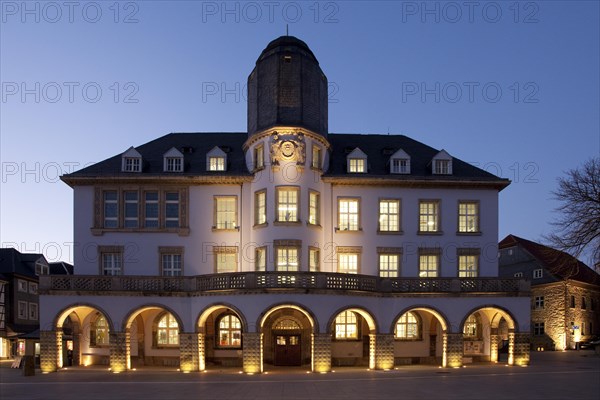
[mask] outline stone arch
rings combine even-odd
[[[360,306],[351,305],[339,308],[330,316],[326,329],[327,333],[332,333],[332,327],[334,323],[337,316],[341,313],[345,311],[352,311],[357,313],[363,317],[369,326],[369,330],[373,333],[380,333],[378,322],[370,311],[364,307]]]
[[[121,323],[121,327],[123,332],[130,328],[131,324],[136,317],[144,311],[149,310],[157,309],[161,309],[170,313],[176,320],[180,328],[180,332],[185,332],[183,322],[179,314],[175,312],[172,308],[163,304],[157,303],[149,303],[147,304],[140,305],[129,311],[123,318]]]
[[[244,333],[248,332],[248,324],[247,320],[245,316],[239,309],[239,308],[229,303],[215,303],[206,307],[200,311],[196,320],[195,327],[195,332],[200,334],[200,327],[203,327],[211,313],[218,310],[223,308],[232,311],[240,320],[242,324],[242,332]]]
[[[509,329],[519,332],[519,328],[518,323],[516,319],[510,311],[503,307],[493,304],[486,304],[475,307],[468,311],[463,317],[458,328],[461,333],[467,319],[470,315],[479,311],[494,312],[491,316],[486,313],[486,317],[490,320],[492,327],[497,327],[501,317],[505,317],[503,318],[508,322]]]
[[[91,303],[83,303],[76,303],[63,308],[58,312],[53,320],[53,329],[61,327],[67,317],[78,308],[88,308],[94,310],[103,314],[107,321],[110,330],[114,330],[114,324],[111,317],[109,313],[104,310],[103,308],[98,306]],[[83,318],[78,315],[78,316],[82,324]]]
[[[293,302],[283,302],[274,304],[265,309],[259,316],[257,320],[256,331],[258,333],[260,333],[267,318],[273,313],[279,310],[287,308],[291,308],[296,310],[302,313],[310,322],[313,333],[319,332],[319,325],[318,321],[316,317],[310,309],[301,304]]]
[[[414,311],[422,311],[427,312],[435,316],[440,324],[444,333],[450,333],[449,331],[450,325],[447,318],[444,313],[440,311],[436,308],[428,305],[416,305],[412,306],[406,307],[396,314],[391,324],[389,332],[393,334],[395,327],[396,323],[401,316],[407,312]]]

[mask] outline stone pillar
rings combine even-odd
[[[331,371],[331,334],[327,333],[321,333],[317,334],[312,334],[312,371],[322,373]]]
[[[199,366],[199,370],[203,372],[206,368],[206,361],[205,340],[205,334],[203,333],[198,333],[197,336],[198,348],[199,360],[198,359]]]
[[[81,365],[81,334],[80,332],[79,334],[77,329],[77,334],[74,330],[73,337],[73,366],[77,366]]]
[[[515,335],[513,330],[511,329],[508,334],[508,365],[514,365],[514,360],[515,340]]]
[[[109,335],[110,359],[110,370],[114,373],[119,373],[130,369],[130,336],[129,332],[110,332]]]
[[[186,373],[199,370],[199,351],[198,344],[199,346],[198,334],[194,333],[179,333],[180,362],[180,371]]]
[[[62,332],[57,330],[58,331],[40,331],[40,361],[42,373],[54,372],[62,366]]]
[[[498,353],[499,349],[500,337],[498,334],[498,328],[492,328],[490,334],[490,361],[496,363],[498,362],[499,355]]]
[[[514,333],[514,339],[513,362],[511,365],[525,366],[529,365],[530,357],[530,333]],[[510,347],[509,350],[510,353]]]
[[[463,344],[463,333],[444,333],[444,355],[445,367],[458,368],[462,366],[463,352],[464,351]]]
[[[370,360],[369,365],[371,369],[387,370],[393,368],[395,363],[394,356],[394,334],[370,334]]]
[[[243,372],[252,374],[257,373],[262,373],[263,369],[263,360],[262,337],[262,333],[242,333],[243,345]]]

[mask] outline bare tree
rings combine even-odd
[[[555,210],[561,215],[552,223],[556,230],[546,237],[555,248],[569,253],[578,258],[585,252],[591,254],[591,265],[596,265],[600,260],[600,157],[596,157],[585,162],[582,167],[568,171],[565,177],[558,178],[558,188],[552,192],[554,198],[562,204]]]

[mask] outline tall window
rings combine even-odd
[[[459,278],[473,278],[478,276],[479,264],[479,254],[460,254],[460,250],[459,248],[458,263],[458,274]]]
[[[537,322],[533,324],[534,326],[534,335],[537,336],[543,336],[545,333],[545,323],[543,322]]]
[[[544,309],[544,304],[545,300],[544,296],[535,296],[534,301],[534,309]]]
[[[255,267],[256,271],[266,271],[266,260],[267,254],[266,247],[259,247],[256,249],[255,256]]]
[[[349,311],[345,311],[337,315],[335,322],[335,338],[339,340],[350,339],[358,339],[358,319],[356,313]]]
[[[459,202],[459,222],[458,231],[462,233],[474,233],[479,232],[479,203],[475,202]]]
[[[583,297],[581,299],[582,304],[581,302],[581,309],[585,309],[587,308],[586,299],[587,298]]]
[[[179,172],[183,171],[183,158],[181,157],[167,157],[165,161],[166,162],[165,169],[168,172]]]
[[[410,173],[410,164],[408,159],[392,159],[392,168],[391,172],[393,173],[400,174],[406,174]]]
[[[473,314],[466,319],[464,327],[463,332],[465,336],[474,338],[478,337],[479,332],[478,331],[478,322],[476,316]]]
[[[419,255],[419,277],[424,278],[433,278],[438,277],[439,272],[439,267],[440,255],[428,252]]]
[[[225,157],[221,156],[210,156],[208,160],[209,167],[208,170],[211,171],[225,171]]]
[[[17,314],[19,319],[27,319],[27,316],[28,306],[26,301],[18,301],[18,310]]]
[[[570,308],[575,308],[576,306],[575,297],[576,296],[572,295],[570,297]]]
[[[412,312],[407,312],[401,316],[398,320],[396,324],[395,333],[395,338],[403,340],[415,340],[420,338],[419,320],[416,315]]]
[[[162,261],[162,276],[182,276],[182,254],[170,254],[166,253],[161,255]]]
[[[38,319],[38,305],[39,304],[30,302],[28,305],[29,316],[29,320],[34,320],[34,321]]]
[[[313,191],[309,191],[309,223],[315,225],[320,224],[320,193]]]
[[[102,272],[101,270],[102,275],[122,275],[122,253],[101,253],[101,258]]]
[[[109,328],[108,323],[105,317],[98,313],[95,319],[90,326],[90,346],[100,346],[109,344]]]
[[[315,169],[320,169],[321,167],[321,149],[319,146],[313,145],[312,148],[312,160],[311,167]]]
[[[215,229],[237,229],[237,197],[233,196],[218,196],[214,198],[215,204]]]
[[[399,262],[400,258],[398,254],[379,254],[379,276],[386,278],[395,278],[399,276]]]
[[[257,145],[254,149],[254,169],[257,170],[264,168],[264,147],[261,143],[261,145]]]
[[[165,192],[165,227],[170,228],[179,228],[179,192]]]
[[[320,256],[319,249],[311,247],[309,247],[309,271],[312,272],[318,272],[320,269]]]
[[[339,227],[340,231],[359,231],[359,199],[339,199],[338,207],[339,217],[338,215]]]
[[[240,319],[233,315],[229,314],[224,316],[219,319],[218,327],[219,347],[241,347],[241,324]]]
[[[296,187],[277,187],[277,222],[299,222],[299,217],[298,213],[299,205],[299,189]]]
[[[279,246],[276,249],[276,270],[279,271],[286,272],[299,271],[299,263],[298,254],[299,250],[297,247]]]
[[[145,209],[144,224],[146,228],[159,228],[159,195],[157,191],[149,191],[145,193]]]
[[[263,190],[255,192],[255,225],[266,224],[267,221],[266,216],[266,190]]]
[[[215,264],[217,273],[230,273],[237,272],[237,247],[231,246],[225,246],[221,247],[213,247],[213,251],[215,255]]]
[[[359,267],[359,253],[338,253],[338,273],[357,274]]]
[[[124,224],[125,228],[138,228],[138,191],[125,191],[124,194]]]
[[[423,200],[419,202],[419,232],[439,232],[439,201],[435,200]]]
[[[379,200],[379,231],[384,232],[398,232],[400,229],[400,200]]]
[[[118,196],[117,191],[105,191],[103,195],[104,199],[104,228],[118,228]]]
[[[159,318],[157,326],[157,339],[156,341],[159,346],[179,345],[179,333],[178,324],[175,318],[169,313],[164,313]]]
[[[366,160],[362,158],[351,158],[348,160],[349,172],[352,173],[362,173],[366,172]]]

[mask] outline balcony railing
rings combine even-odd
[[[296,289],[342,291],[356,291],[376,293],[401,293],[406,294],[417,293],[421,294],[432,293],[495,293],[528,294],[530,290],[530,282],[521,279],[479,278],[381,278],[377,276],[331,273],[285,272],[245,272],[181,277],[139,276],[117,276],[65,275],[40,276],[40,293],[45,294],[55,294],[66,291],[112,293],[116,292],[143,293],[178,292],[182,294],[195,294],[207,292],[276,289]]]

